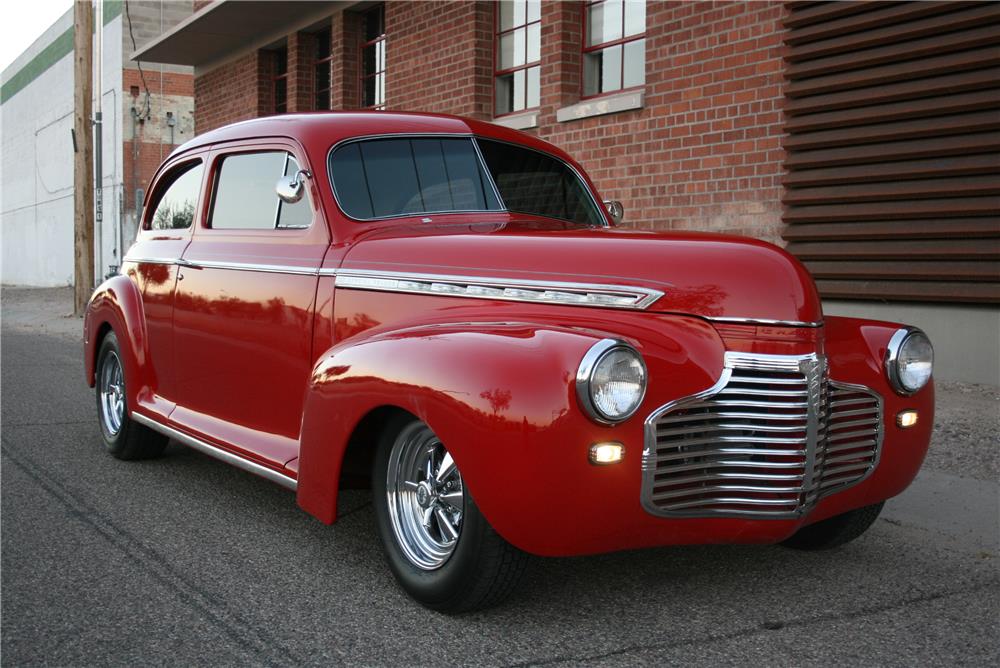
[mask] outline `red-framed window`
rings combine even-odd
[[[386,53],[385,15],[384,3],[362,12],[361,17],[364,41],[361,47],[360,90],[361,106],[366,108],[385,109]]]
[[[274,74],[272,78],[272,105],[273,113],[277,114],[286,113],[287,109],[288,52],[287,47],[274,51]]]
[[[540,94],[540,49],[541,35],[540,0],[502,0],[496,4],[495,23],[495,115],[499,116],[538,107]]]
[[[327,28],[315,34],[316,43],[314,67],[314,110],[331,110],[332,53],[331,40],[332,34],[331,29]]]
[[[642,86],[645,82],[645,0],[599,0],[586,3],[584,14],[583,79],[583,97],[591,97]]]

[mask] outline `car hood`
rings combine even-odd
[[[531,221],[518,222],[384,227],[361,236],[346,256],[341,268],[354,271],[415,273],[525,281],[575,282],[655,289],[664,295],[648,307],[648,311],[681,313],[705,317],[804,322],[819,322],[823,316],[814,283],[805,268],[793,257],[776,246],[748,238],[689,233],[665,233],[613,228],[582,228]]]

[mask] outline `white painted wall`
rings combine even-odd
[[[73,279],[73,154],[71,136],[73,125],[73,56],[68,53],[0,106],[0,249],[0,280],[7,285],[48,286],[72,285]],[[104,171],[103,267],[97,267],[96,279],[106,273],[108,264],[116,263],[114,255],[116,221],[120,210],[118,199],[122,181],[121,116],[122,18],[117,17],[104,27]],[[71,9],[3,72],[3,81],[7,80],[73,24]]]

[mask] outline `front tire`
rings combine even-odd
[[[885,502],[881,502],[829,518],[802,528],[781,544],[794,549],[813,551],[831,549],[845,544],[859,537],[870,528],[877,518]]]
[[[115,333],[110,331],[102,341],[97,358],[95,390],[99,425],[107,451],[113,456],[122,460],[133,460],[157,457],[162,453],[168,442],[167,437],[133,421],[129,412],[122,352]]]
[[[373,500],[378,531],[391,571],[404,590],[422,605],[445,613],[458,613],[490,607],[508,596],[520,578],[528,556],[508,543],[495,532],[480,512],[446,448],[427,425],[411,416],[401,415],[391,421],[380,440],[373,468]]]

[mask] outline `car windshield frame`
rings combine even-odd
[[[551,153],[519,143],[470,133],[387,133],[346,138],[336,143],[328,150],[326,161],[328,182],[331,192],[340,214],[349,220],[360,223],[368,223],[388,220],[451,214],[495,214],[499,213],[531,215],[569,223],[582,228],[599,227],[610,227],[604,208],[590,186],[589,182],[577,168],[565,160]],[[333,172],[333,158],[336,151],[350,144],[391,139],[471,139],[479,169],[491,188],[499,204],[499,209],[468,209],[399,213],[361,218],[349,214],[343,205],[338,194]],[[588,202],[593,208],[598,224],[594,225],[544,214],[512,210],[508,208],[488,166],[479,145],[479,139],[507,145],[540,154],[556,162],[571,173],[586,194]]]

